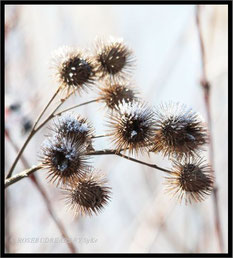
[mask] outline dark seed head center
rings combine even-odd
[[[70,163],[69,159],[66,158],[64,152],[58,151],[56,151],[56,152],[52,161],[53,161],[54,165],[56,166],[58,170],[62,172],[69,168]]]
[[[85,60],[77,57],[75,57],[64,63],[63,66],[61,73],[61,76],[64,82],[71,86],[72,85],[76,86],[81,85],[88,82],[92,73],[92,68],[89,63]]]

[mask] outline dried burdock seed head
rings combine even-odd
[[[74,210],[75,214],[88,215],[90,216],[97,213],[102,210],[105,205],[106,205],[110,198],[110,190],[111,188],[106,185],[107,181],[103,174],[96,172],[91,171],[84,177],[77,182],[77,184],[65,189],[65,194],[66,202],[70,209]]]
[[[74,114],[70,112],[62,115],[56,120],[54,122],[54,126],[50,128],[50,129],[56,133],[61,135],[61,137],[67,137],[67,135],[71,137],[73,137],[77,140],[80,140],[81,143],[89,143],[94,133],[94,129],[91,124],[87,121],[88,120],[80,115],[74,115]]]
[[[211,194],[214,184],[214,179],[213,172],[210,167],[205,160],[198,158],[199,159],[192,158],[182,162],[174,161],[172,172],[169,177],[166,177],[167,192],[168,191],[181,202],[185,199],[185,203],[192,203],[192,201],[199,202],[204,200],[207,195]]]
[[[115,145],[117,150],[128,149],[130,153],[147,150],[153,141],[155,134],[155,125],[154,114],[153,110],[144,103],[136,102],[126,103],[120,104],[118,110],[110,115],[109,116],[108,124],[112,128],[111,133],[112,140]]]
[[[60,135],[56,134],[52,137],[48,137],[43,144],[42,147],[43,154],[41,158],[43,166],[48,169],[48,177],[52,183],[53,182],[57,181],[57,185],[61,183],[64,184],[72,184],[74,183],[88,172],[89,166],[87,161],[88,157],[85,153],[85,149],[83,144],[80,139],[76,139],[75,137],[71,137],[67,135],[65,138]]]
[[[92,58],[85,55],[83,51],[69,47],[65,46],[58,49],[53,52],[52,66],[55,70],[55,74],[58,81],[61,87],[69,93],[70,91],[79,92],[79,93],[83,90],[85,90],[92,85],[95,81],[95,66],[94,62]]]
[[[97,68],[98,74],[100,78],[108,77],[112,79],[113,78],[123,78],[123,79],[131,75],[131,72],[134,65],[134,59],[132,50],[128,48],[125,44],[122,39],[118,39],[110,38],[109,40],[105,40],[97,39],[96,42],[96,52],[95,59],[97,63]]]
[[[155,111],[156,117],[156,122],[157,126],[155,139],[154,144],[152,151],[157,152],[161,152],[164,156],[173,157],[179,160],[185,157],[189,158],[197,155],[202,146],[208,142],[208,135],[207,130],[199,114],[195,113],[191,109],[187,109],[185,105],[182,105],[178,103],[170,103],[166,105],[162,105]]]
[[[138,98],[137,96],[138,94],[130,84],[130,83],[124,80],[105,80],[104,85],[104,86],[100,88],[99,92],[100,98],[101,101],[105,103],[106,107],[110,109],[117,109],[119,105],[120,104],[132,102],[139,99]]]

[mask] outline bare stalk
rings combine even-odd
[[[72,91],[71,93],[67,95],[64,99],[61,99],[59,104],[58,105],[45,120],[34,130],[37,132],[51,119],[55,116],[54,114],[61,106],[73,93]]]
[[[58,113],[54,114],[54,116],[58,116],[62,114],[63,113],[78,107],[92,103],[97,102],[100,100],[99,97],[98,99],[94,99],[80,104],[73,106],[62,111]]]
[[[62,114],[63,113],[75,108],[85,105],[95,102],[96,102],[100,99],[95,99],[90,101],[89,101],[76,105],[66,109],[55,114],[55,113],[61,105],[63,103],[60,103],[60,105],[45,119],[36,129],[36,131],[39,131],[47,122],[53,118]]]
[[[124,158],[137,163],[150,167],[156,169],[160,170],[167,173],[171,173],[171,171],[165,169],[160,167],[155,164],[151,164],[138,160],[122,154],[120,153],[116,153],[116,155]]]
[[[152,164],[141,161],[130,157],[122,154],[118,151],[117,150],[105,149],[106,150],[95,151],[87,153],[85,154],[88,155],[116,155],[122,157],[126,159],[143,165],[148,166],[152,168],[160,170],[167,173],[171,173],[171,171],[165,169],[160,167],[155,164]]]
[[[21,148],[16,157],[6,177],[6,178],[10,178],[12,174],[15,167],[16,166],[19,159],[27,145],[28,144],[35,133],[36,131],[35,129],[39,121],[49,106],[57,95],[60,89],[59,87],[57,90],[49,101],[40,114],[36,120],[36,121],[33,126],[28,137]]]
[[[210,92],[211,86],[207,78],[206,67],[206,54],[204,44],[203,34],[202,33],[200,21],[200,6],[196,6],[196,21],[201,51],[201,53],[202,73],[201,84],[204,94],[205,105],[206,109],[208,122],[209,136],[209,149],[210,163],[211,167],[213,168],[214,162],[214,152],[212,134],[212,120],[211,115],[210,96]],[[219,206],[218,197],[218,189],[216,185],[214,186],[213,193],[214,210],[215,218],[215,225],[216,231],[218,238],[218,242],[220,251],[223,252],[224,248],[224,246],[222,232],[220,220]],[[212,169],[213,173],[215,173],[213,169]]]
[[[28,169],[23,171],[23,172],[17,174],[5,180],[5,188],[6,188],[11,185],[17,182],[22,179],[27,177],[31,174],[43,168],[42,164],[38,164],[38,165],[32,167]]]
[[[103,134],[101,135],[94,135],[90,138],[94,139],[107,137],[113,135],[111,134]]]

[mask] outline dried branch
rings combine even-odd
[[[87,153],[85,154],[88,155],[116,155],[122,157],[126,159],[143,165],[148,166],[152,168],[160,170],[167,173],[171,173],[171,171],[165,169],[160,167],[155,164],[151,164],[138,160],[122,154],[116,150],[106,149],[105,150],[95,151]]]
[[[89,101],[76,105],[61,111],[55,114],[55,113],[64,101],[58,105],[56,109],[36,128],[36,132],[40,130],[47,122],[53,118],[62,114],[63,113],[75,108],[85,105],[95,102],[96,102],[100,99],[96,99]]]
[[[111,134],[103,134],[101,135],[94,135],[90,138],[94,139],[107,137],[113,135]]]
[[[92,103],[97,102],[101,99],[97,98],[99,99],[94,99],[77,105],[75,105],[62,111],[53,115],[55,116],[53,117],[61,115],[63,113],[78,107],[79,107]]]
[[[23,172],[17,174],[5,180],[5,188],[9,187],[8,186],[13,184],[24,178],[29,176],[31,174],[43,168],[42,164],[40,164],[35,166],[34,166],[28,169],[23,171]]]

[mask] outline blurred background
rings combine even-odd
[[[200,85],[202,71],[200,45],[195,17],[197,7],[192,5],[38,5],[5,5],[5,86],[6,120],[5,127],[8,135],[5,139],[5,170],[8,171],[16,156],[16,147],[21,147],[27,136],[32,123],[56,90],[57,84],[54,80],[50,66],[51,51],[63,45],[68,45],[81,48],[92,47],[96,36],[107,36],[121,37],[132,48],[137,59],[137,66],[134,73],[133,80],[142,96],[150,105],[155,106],[163,102],[176,101],[186,104],[202,114],[203,118],[207,120],[203,91]],[[102,170],[108,175],[109,183],[112,188],[112,200],[98,216],[73,218],[72,212],[68,212],[64,204],[61,191],[46,180],[47,173],[43,170],[35,173],[38,181],[46,193],[57,218],[63,225],[77,252],[88,253],[108,252],[129,253],[188,253],[192,252],[211,253],[220,252],[214,222],[213,196],[208,197],[204,202],[188,206],[176,204],[164,191],[164,173],[115,156],[99,156],[92,159],[94,167]],[[210,99],[212,119],[212,132],[214,148],[214,166],[218,191],[221,227],[224,241],[224,252],[228,252],[228,137],[228,102],[227,78],[228,74],[228,11],[226,5],[207,5],[200,8],[200,18],[206,51],[207,76],[211,85]],[[48,210],[42,196],[31,180],[26,178],[6,189],[6,253],[66,253],[70,251]],[[90,120],[96,129],[96,134],[102,134],[106,131],[105,112],[101,104],[93,103],[74,110]],[[38,163],[41,142],[48,131],[45,126],[32,140],[24,152],[24,158],[30,166]],[[86,94],[73,96],[64,104],[63,108],[96,98],[96,91],[90,91]],[[137,158],[169,169],[172,163],[158,155],[138,156]],[[108,139],[100,138],[93,143],[96,150],[112,146]],[[18,173],[26,168],[20,160],[14,172]],[[36,243],[30,243],[29,237],[43,239]],[[58,238],[59,243],[47,241],[51,238]],[[203,154],[208,160],[208,151]],[[46,114],[52,111],[52,106]]]

